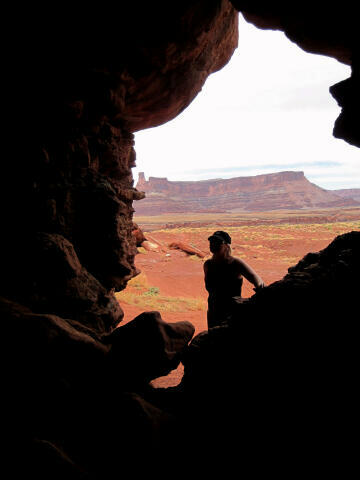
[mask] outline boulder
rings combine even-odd
[[[161,251],[161,249],[160,245],[156,244],[156,243],[146,240],[144,241],[143,241],[141,245],[144,249],[148,251],[159,252]]]
[[[46,313],[76,320],[100,334],[110,331],[117,326],[123,317],[123,312],[112,291],[105,288],[81,263],[73,244],[60,234],[40,232],[34,236],[31,242],[24,243],[16,261],[13,265],[13,270],[3,291],[16,302],[28,306],[35,313]],[[12,290],[13,284],[19,284],[17,289]],[[16,268],[20,263],[23,271]]]
[[[138,247],[142,246],[142,243],[147,240],[144,234],[140,228],[136,223],[133,223],[133,227],[132,234],[135,238],[136,246]]]
[[[139,322],[143,328],[115,329],[114,344],[99,341],[99,336],[112,330],[122,314],[109,290],[121,290],[135,273],[136,244],[132,232],[133,201],[145,197],[133,187],[132,169],[135,165],[134,132],[165,123],[183,111],[201,90],[207,77],[227,63],[238,43],[237,12],[228,0],[178,2],[118,2],[110,8],[106,4],[62,5],[8,5],[4,17],[14,40],[5,57],[6,95],[11,101],[13,116],[4,142],[13,153],[2,160],[1,265],[1,313],[4,357],[2,383],[3,399],[9,403],[2,409],[11,429],[2,436],[15,455],[12,467],[25,465],[24,473],[13,478],[38,478],[42,465],[47,464],[46,478],[73,477],[107,480],[125,476],[143,466],[143,478],[162,471],[169,477],[182,462],[191,474],[190,461],[195,456],[211,473],[218,457],[222,476],[226,479],[232,445],[235,470],[246,477],[244,462],[250,457],[253,477],[257,466],[263,465],[268,477],[275,462],[275,477],[287,462],[287,478],[315,458],[319,470],[307,468],[315,475],[341,459],[341,479],[356,448],[352,440],[357,428],[357,362],[358,258],[354,253],[359,237],[339,239],[324,255],[309,257],[281,282],[265,289],[237,311],[232,324],[193,341],[198,353],[185,356],[185,377],[179,393],[178,418],[187,432],[173,448],[177,428],[161,430],[160,425],[169,418],[130,387],[136,384],[144,392],[144,381],[168,371],[177,364],[180,352],[193,333],[190,324],[166,327],[159,321]],[[356,2],[343,2],[335,7],[314,2],[292,3],[233,0],[233,4],[260,28],[278,28],[305,49],[352,64],[352,76],[330,90],[343,109],[333,134],[359,146],[358,111],[359,46]],[[38,442],[32,465],[24,461],[22,444]],[[168,454],[173,452],[171,470],[163,467]],[[198,379],[204,389],[193,388]]]
[[[78,480],[103,478],[108,479],[114,478],[114,472],[131,469],[133,473],[145,473],[150,461],[155,458],[163,464],[170,456],[174,462],[179,450],[177,437],[179,429],[178,419],[142,397],[147,388],[146,380],[166,373],[177,366],[181,352],[190,340],[195,329],[187,322],[166,325],[157,313],[143,314],[128,327],[120,327],[102,343],[95,332],[76,321],[52,315],[36,314],[22,305],[0,297],[0,310],[7,367],[2,379],[2,387],[6,393],[4,404],[10,422],[4,422],[3,432],[10,450],[8,458],[10,465],[9,473],[15,478],[25,478],[29,471],[41,480],[50,478]],[[121,460],[119,467],[119,451]]]
[[[116,376],[117,367],[126,363],[127,367],[127,376],[130,382],[139,383],[147,382],[158,377],[166,375],[179,365],[182,353],[187,346],[195,331],[194,327],[189,321],[182,321],[171,323],[167,323],[163,321],[159,312],[152,311],[141,314],[125,325],[117,328],[110,334],[103,337],[105,344],[110,346],[109,358],[110,366]]]
[[[196,255],[201,258],[203,258],[207,255],[205,253],[193,246],[189,244],[184,242],[180,242],[176,241],[169,244],[169,248],[174,249],[179,249],[191,255]]]

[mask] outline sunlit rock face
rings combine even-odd
[[[237,211],[266,211],[280,209],[320,208],[339,207],[359,203],[350,198],[342,198],[313,184],[306,179],[303,172],[296,172],[286,171],[271,174],[259,175],[251,177],[239,177],[228,179],[221,179],[198,181],[170,181],[165,177],[159,178],[150,176],[147,182],[142,172],[139,173],[139,179],[136,188],[145,193],[145,198],[136,204],[136,211],[138,215],[157,215],[161,213],[212,212],[216,213]]]

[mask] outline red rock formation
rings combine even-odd
[[[19,282],[19,278],[30,278],[34,266],[28,251],[29,244],[38,251],[37,262],[42,265],[45,261],[40,254],[43,244],[38,242],[38,232],[53,234],[70,243],[82,268],[102,285],[111,298],[113,289],[120,291],[137,272],[133,262],[137,252],[132,222],[133,200],[142,198],[142,194],[134,188],[131,169],[135,164],[134,131],[166,122],[175,116],[189,104],[200,90],[207,76],[223,66],[229,59],[237,44],[237,12],[227,0],[185,2],[170,7],[166,2],[143,3],[141,16],[138,4],[124,3],[111,10],[95,8],[88,4],[85,10],[71,6],[71,10],[66,10],[66,1],[57,12],[56,24],[47,10],[42,11],[41,18],[49,17],[38,25],[39,19],[32,19],[31,28],[42,32],[40,45],[31,33],[27,36],[19,58],[33,62],[27,90],[19,89],[16,97],[22,101],[21,111],[38,112],[26,128],[36,146],[33,152],[19,156],[15,168],[8,168],[6,180],[14,189],[4,202],[12,208],[3,214],[4,243],[2,269],[6,295],[23,302],[31,298],[31,307],[36,311],[44,311],[43,296],[38,290],[38,282]],[[46,279],[49,289],[59,275],[64,281],[73,282],[71,275],[66,281],[62,271],[68,271],[66,261],[62,266],[59,255],[54,269]],[[91,304],[98,302],[98,309],[107,315],[103,297],[84,284],[83,293]],[[85,301],[72,303],[71,317],[81,319],[88,311]],[[107,326],[100,320],[101,326],[107,329],[118,323],[119,313],[109,306]],[[58,290],[58,298],[53,306],[47,298],[46,305],[50,312],[63,314],[56,306],[67,303]]]
[[[145,180],[144,174],[140,174],[137,189],[145,192],[145,198],[135,204],[135,209],[138,214],[153,215],[174,212],[182,213],[193,212],[218,212],[251,211],[263,211],[281,209],[322,208],[352,205],[359,205],[356,201],[350,198],[341,198],[331,191],[327,191],[309,182],[302,172],[281,172],[272,174],[236,178],[186,182],[177,182],[169,181],[165,178],[149,177],[149,181]]]
[[[160,245],[157,244],[146,240],[144,241],[143,241],[141,246],[146,250],[149,251],[160,252],[161,250],[161,249]]]
[[[191,255],[195,255],[199,257],[199,258],[203,258],[207,255],[206,254],[195,247],[189,244],[182,242],[180,242],[176,241],[169,244],[169,248],[174,249],[179,249]]]
[[[288,399],[301,398],[285,419],[295,421],[308,405],[320,414],[335,392],[341,392],[344,402],[330,410],[331,425],[352,425],[356,412],[351,403],[350,381],[344,375],[355,362],[349,356],[349,340],[356,338],[344,313],[347,302],[356,312],[356,279],[346,275],[349,256],[356,246],[339,251],[324,275],[317,275],[308,296],[316,306],[304,301],[302,271],[295,271],[290,289],[277,290],[285,294],[298,288],[298,294],[289,297],[285,321],[270,338],[265,321],[264,346],[271,337],[276,343],[266,356],[262,350],[242,349],[245,338],[237,331],[224,357],[212,356],[210,362],[226,360],[227,354],[250,353],[237,359],[241,366],[267,365],[266,375],[253,375],[255,385],[268,388],[244,388],[239,396],[224,389],[200,404],[203,393],[181,397],[155,395],[136,373],[130,380],[131,358],[120,355],[122,364],[114,365],[101,335],[113,330],[121,315],[111,289],[121,290],[136,272],[134,265],[136,247],[132,230],[133,200],[143,196],[133,188],[131,169],[136,163],[132,132],[169,121],[184,109],[201,89],[207,76],[227,63],[237,43],[237,14],[228,0],[188,0],[172,2],[162,0],[154,2],[81,3],[64,1],[45,4],[6,4],[2,12],[8,35],[3,61],[4,80],[9,80],[2,91],[11,105],[11,115],[3,114],[11,135],[4,135],[4,145],[11,152],[2,158],[1,219],[1,315],[6,356],[2,386],[7,404],[3,409],[11,427],[3,436],[11,452],[5,455],[11,462],[10,477],[60,480],[92,478],[111,479],[123,476],[130,466],[135,479],[140,470],[144,479],[151,465],[160,465],[168,477],[167,457],[177,469],[189,439],[178,432],[188,434],[198,457],[212,470],[218,457],[222,468],[228,464],[225,449],[208,449],[200,454],[204,440],[210,439],[209,447],[218,447],[225,437],[214,438],[214,430],[202,432],[202,427],[223,425],[224,415],[214,415],[214,409],[222,405],[230,426],[234,410],[244,412],[247,418],[275,419],[273,410],[266,409],[268,398],[275,398],[272,380],[283,362],[288,370],[281,379],[286,386],[292,378],[304,380],[303,361],[312,349],[313,327],[323,316],[323,306],[329,302],[318,344],[331,346],[313,359],[314,382],[303,382],[300,389],[285,390],[277,405],[289,405]],[[300,45],[313,52],[331,55],[352,65],[352,77],[330,89],[343,108],[333,134],[359,146],[360,142],[358,123],[359,101],[359,48],[356,3],[343,2],[335,7],[305,2],[286,5],[282,2],[238,1],[232,1],[252,21],[267,28],[279,28]],[[347,430],[332,438],[327,430],[320,432],[316,415],[314,424],[308,426],[308,436],[317,440],[312,456],[305,448],[308,438],[298,445],[301,456],[291,467],[302,465],[309,456],[319,458],[317,446],[330,437],[336,447],[354,432]],[[287,356],[300,329],[289,331],[299,307],[305,305],[302,319],[309,327],[295,356]],[[274,301],[264,298],[264,315],[270,305],[276,317],[283,295],[276,296],[276,288],[268,290]],[[333,387],[320,405],[314,395],[330,375]],[[195,418],[184,433],[186,415],[192,416],[199,406],[210,405],[208,416]],[[283,433],[288,445],[294,445],[298,432],[292,425]],[[287,452],[270,449],[278,471]],[[254,434],[275,444],[264,423]],[[338,278],[339,282],[316,303],[315,292],[323,292],[319,285],[331,286]],[[264,455],[269,449],[259,448],[251,468],[261,459],[270,473]],[[235,448],[236,469],[243,468],[242,449]],[[240,377],[235,364],[236,385],[246,386],[244,374]],[[329,461],[320,461],[321,471],[339,455],[339,448]],[[316,266],[305,264],[306,276],[318,271]],[[254,402],[239,406],[247,393]],[[339,287],[342,297],[333,309]],[[248,405],[257,407],[249,418]],[[198,375],[200,388],[207,381]],[[215,335],[211,347],[222,340]],[[327,336],[329,326],[337,335]],[[275,351],[279,361],[270,363]],[[186,474],[193,471],[185,461]],[[179,406],[185,408],[176,419]]]
[[[132,233],[135,238],[137,248],[138,247],[142,245],[142,244],[146,239],[146,238],[144,234],[140,228],[136,223],[133,223],[133,228]]]
[[[346,198],[354,199],[356,201],[360,202],[360,189],[358,188],[354,188],[352,189],[345,189],[333,190],[332,192],[341,197]]]
[[[155,437],[165,414],[129,392],[140,384],[146,390],[146,380],[135,371],[134,350],[128,342],[128,354],[117,358],[119,364],[113,365],[102,342],[104,333],[112,332],[123,316],[112,290],[122,290],[137,271],[133,261],[137,252],[132,219],[132,201],[144,196],[134,188],[131,168],[135,166],[134,131],[164,123],[179,114],[197,95],[208,75],[226,64],[237,45],[237,12],[227,0],[177,2],[119,2],[115,5],[67,3],[27,7],[9,15],[4,11],[13,42],[8,49],[14,61],[3,66],[11,79],[8,94],[15,119],[9,122],[15,138],[7,137],[13,153],[2,169],[2,193],[1,298],[0,304],[6,340],[11,343],[10,374],[3,386],[11,398],[7,411],[12,421],[12,436],[5,435],[17,457],[11,466],[25,471],[10,473],[15,478],[33,476],[37,478],[114,478],[126,470],[125,463],[131,464],[133,476],[149,452],[154,455],[168,450],[166,442],[156,442]],[[187,344],[191,326],[164,342],[171,329],[158,324],[164,333],[153,343],[147,332],[144,339],[158,355],[158,369],[154,374],[165,373],[177,360],[173,357],[164,371],[159,347],[166,347],[166,355],[176,357],[177,345]],[[133,331],[143,348],[141,328]],[[151,363],[142,357],[142,366],[147,369]],[[129,383],[122,383],[127,368]]]

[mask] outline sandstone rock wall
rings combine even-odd
[[[293,209],[338,207],[350,205],[358,205],[357,201],[350,197],[339,196],[334,192],[325,190],[308,181],[302,172],[280,172],[278,173],[237,178],[187,182],[183,181],[169,181],[165,178],[159,178],[151,177],[146,181],[143,173],[140,174],[136,188],[145,193],[145,198],[135,204],[135,210],[140,215],[155,215],[172,212],[182,213],[191,212],[218,212],[251,211],[266,211],[280,209]]]
[[[135,166],[134,131],[166,122],[183,110],[200,90],[207,76],[227,63],[237,45],[237,12],[227,0],[196,1],[186,1],[172,6],[162,1],[153,4],[132,2],[98,8],[87,4],[86,8],[65,2],[57,6],[56,15],[48,9],[34,9],[28,23],[19,22],[14,31],[23,41],[15,53],[19,70],[31,72],[27,77],[27,89],[19,86],[17,93],[22,111],[33,112],[32,121],[27,123],[28,144],[5,169],[5,179],[10,193],[4,195],[2,270],[3,294],[40,312],[64,314],[95,326],[94,319],[87,320],[90,307],[106,321],[99,320],[98,331],[113,329],[123,316],[111,290],[122,290],[129,279],[138,273],[134,264],[136,249],[132,220],[133,201],[144,196],[134,188],[131,168]],[[76,258],[76,268],[69,267],[69,257]],[[70,306],[70,289],[75,293]],[[77,290],[83,301],[76,301]],[[28,30],[40,32],[36,37]]]
[[[131,171],[135,158],[132,132],[168,121],[184,109],[200,90],[207,76],[226,64],[237,44],[237,13],[227,0],[186,0],[178,3],[161,0],[154,2],[67,2],[4,4],[4,77],[8,81],[2,92],[11,105],[9,114],[2,112],[10,134],[3,137],[9,152],[2,157],[1,220],[1,317],[5,356],[3,383],[6,451],[3,469],[11,478],[64,479],[111,479],[125,476],[131,467],[133,477],[165,473],[166,478],[183,465],[186,476],[195,451],[204,470],[213,473],[217,457],[223,469],[228,457],[213,432],[224,433],[224,418],[229,429],[241,397],[234,395],[235,388],[206,388],[203,392],[217,392],[199,421],[191,415],[201,406],[200,385],[206,386],[209,376],[196,375],[197,362],[188,361],[189,377],[200,380],[185,392],[153,392],[147,384],[151,362],[159,362],[154,372],[164,371],[164,359],[169,369],[191,335],[191,325],[185,325],[183,331],[163,325],[156,313],[150,315],[154,338],[142,329],[123,336],[116,326],[122,315],[110,289],[121,289],[136,271],[134,265],[135,243],[132,221],[132,201],[142,196],[133,187]],[[245,384],[252,372],[248,358],[210,357],[220,361],[218,372],[235,358],[233,383],[258,400],[249,418],[256,419],[260,407],[264,418],[273,419],[268,400],[275,392],[267,388],[283,358],[287,369],[276,381],[287,385],[294,371],[302,381],[301,400],[280,419],[291,426],[282,432],[287,445],[293,445],[298,431],[291,427],[305,405],[320,414],[327,396],[315,397],[324,377],[333,381],[328,398],[341,391],[342,404],[332,402],[327,410],[331,425],[345,425],[345,429],[322,429],[307,423],[309,438],[333,440],[335,447],[351,436],[355,412],[347,368],[353,364],[349,339],[356,339],[352,323],[342,321],[343,306],[357,309],[358,237],[353,243],[342,240],[324,256],[332,261],[330,269],[321,269],[308,259],[295,270],[285,289],[274,287],[265,293],[263,315],[269,305],[275,313],[280,298],[275,292],[295,292],[282,316],[292,318],[292,309],[300,305],[310,330],[299,345],[300,361],[288,354],[298,330],[275,328],[276,363],[268,361],[274,350],[259,350],[250,359],[269,367],[262,376],[253,376],[254,382]],[[284,6],[283,2],[232,2],[259,26],[284,29],[288,36],[311,51],[331,55],[352,65],[352,77],[331,89],[343,109],[335,127],[335,135],[360,146],[358,119],[359,50],[357,18],[350,2],[320,8],[313,2]],[[311,347],[311,324],[321,316],[322,304],[317,303],[316,292],[322,293],[321,302],[330,302],[325,314],[339,321],[331,323],[331,336],[327,335],[328,317],[317,329],[321,353],[313,358],[314,381],[307,382],[302,362]],[[213,335],[210,343],[235,356],[247,336],[232,330],[229,344]],[[270,442],[257,444],[252,468],[265,458],[266,446],[274,444],[270,429],[257,423],[255,435]],[[304,465],[304,459],[319,459],[316,443],[309,453],[305,437],[301,437],[300,456],[291,466]],[[320,286],[341,280],[341,298],[336,297],[336,288],[325,292]],[[303,289],[303,266],[307,277],[314,273],[316,288]],[[244,463],[235,444],[231,465],[244,470]],[[283,463],[282,452],[275,450],[275,473]],[[319,460],[320,472],[340,454],[337,447],[329,462]],[[203,364],[204,356],[195,342],[191,350]],[[288,405],[289,394],[285,387],[282,404]],[[168,457],[172,462],[171,470],[164,466]],[[298,398],[298,390],[292,389],[291,398]],[[349,458],[341,462],[342,469],[349,464]],[[329,430],[340,433],[329,438]],[[142,358],[130,356],[137,350]],[[135,344],[126,343],[130,336]]]

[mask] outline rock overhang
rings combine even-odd
[[[20,99],[19,112],[35,113],[27,125],[38,145],[39,155],[15,155],[17,171],[7,180],[17,196],[16,203],[2,203],[18,224],[16,242],[10,224],[3,223],[3,238],[8,236],[7,248],[3,250],[2,282],[15,305],[27,295],[31,301],[2,314],[13,346],[26,345],[28,350],[14,349],[11,359],[29,367],[29,374],[24,385],[15,376],[7,391],[13,395],[12,418],[17,418],[20,449],[16,452],[22,459],[35,448],[22,440],[31,438],[39,443],[39,436],[58,447],[51,452],[38,446],[29,467],[38,473],[40,467],[47,469],[48,477],[60,478],[66,464],[75,478],[80,478],[66,459],[74,455],[84,469],[93,469],[104,478],[113,478],[113,472],[120,466],[116,459],[120,451],[126,452],[136,460],[146,454],[149,441],[162,438],[150,451],[156,456],[164,447],[169,454],[169,429],[160,429],[165,415],[145,402],[124,401],[115,376],[106,376],[106,361],[99,333],[114,326],[122,317],[109,289],[113,283],[120,289],[126,285],[126,278],[135,273],[134,262],[136,247],[133,237],[132,198],[137,195],[133,188],[131,170],[135,161],[134,141],[131,132],[161,124],[174,117],[191,102],[210,73],[225,65],[237,44],[236,21],[238,15],[227,0],[193,1],[180,2],[119,2],[111,9],[107,4],[82,6],[61,2],[41,10],[32,5],[32,15],[27,16],[26,5],[14,18],[18,20],[13,37],[19,36],[20,51],[14,53],[19,72],[13,98]],[[319,17],[313,1],[310,9],[284,6],[283,2],[258,2],[232,2],[235,6],[260,27],[285,29],[289,37],[314,53],[328,54],[353,65],[352,80],[336,92],[347,118],[337,128],[337,136],[359,144],[358,118],[358,65],[359,43],[351,40],[356,17],[346,1],[336,10],[327,5]],[[47,275],[38,281],[30,274],[35,265],[27,260],[31,253],[19,255],[30,242],[36,242],[39,261]],[[57,288],[55,301],[45,313],[39,283],[48,288],[56,279],[62,281],[62,290]],[[26,356],[32,342],[41,344],[39,363],[47,374],[31,368],[31,356]],[[35,329],[25,332],[21,327],[29,318],[41,328],[49,324],[44,335],[32,339]],[[71,292],[81,291],[70,308],[63,308],[71,285]],[[71,362],[81,359],[81,374],[74,379]],[[81,353],[74,347],[69,358],[69,339],[75,339],[72,345],[85,343]],[[95,324],[98,313],[101,317],[96,325],[83,325],[88,310]],[[50,339],[56,342],[56,350],[45,338],[55,330],[58,334]],[[56,367],[47,375],[48,353]],[[340,252],[339,274],[342,280],[344,254]],[[342,297],[336,306],[340,315],[344,301]],[[30,392],[32,402],[20,405]],[[327,25],[340,25],[339,18],[344,28],[332,29]],[[43,249],[39,240],[39,232],[43,242],[51,247]],[[110,418],[109,411],[113,412],[116,399],[117,414]],[[106,421],[98,422],[99,410]],[[127,445],[121,435],[133,440]],[[217,411],[210,409],[213,420]],[[61,312],[72,319],[62,319]],[[62,368],[65,358],[67,374]],[[99,277],[106,285],[99,286]],[[170,407],[168,399],[163,406]]]

